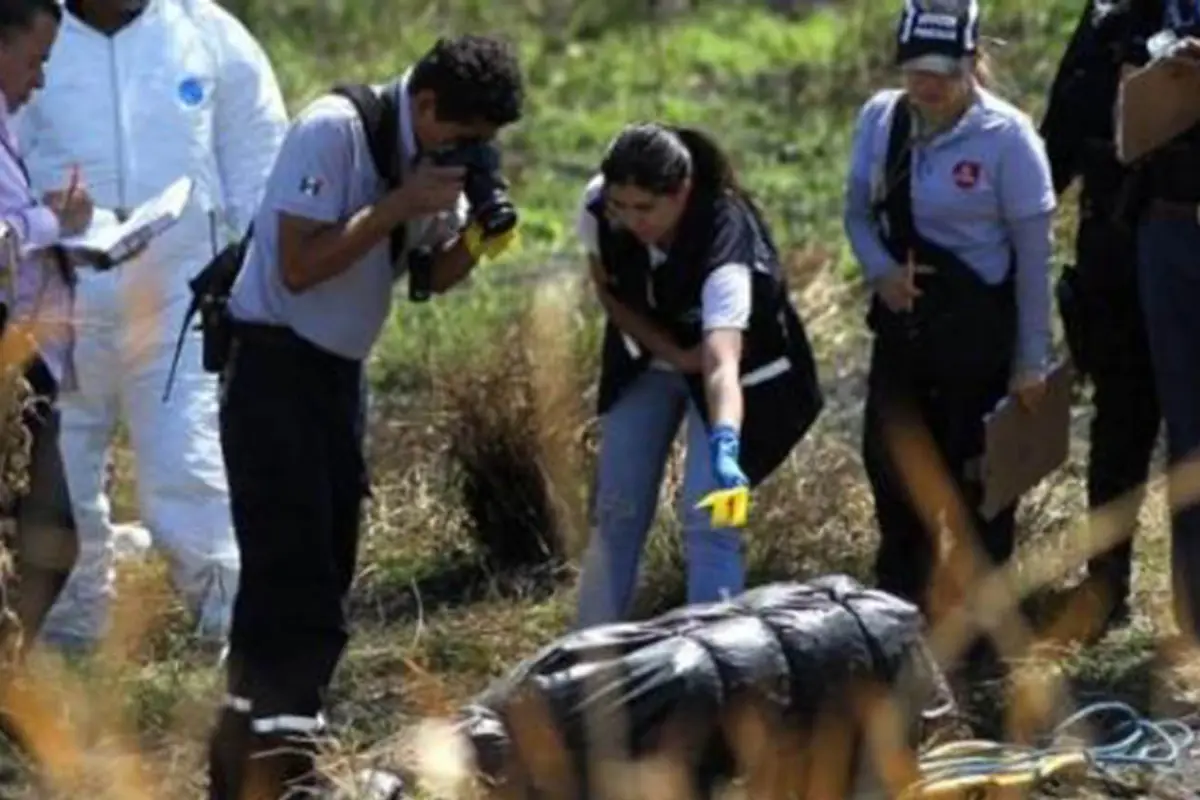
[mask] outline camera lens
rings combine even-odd
[[[504,181],[495,173],[482,172],[472,170],[468,178],[464,190],[468,201],[476,218],[488,237],[504,233],[516,225],[518,216],[514,205],[506,194]]]
[[[514,227],[518,220],[518,213],[507,193],[507,184],[499,170],[500,160],[499,151],[493,146],[482,144],[476,142],[448,148],[434,153],[432,158],[440,165],[464,165],[467,171],[463,190],[471,210],[472,215],[482,228],[485,236],[490,237],[502,234]]]

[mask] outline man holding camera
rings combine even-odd
[[[298,740],[323,732],[324,695],[348,638],[344,604],[354,574],[362,501],[369,491],[363,452],[363,363],[389,316],[394,280],[408,272],[413,299],[447,291],[466,277],[482,257],[496,257],[514,236],[516,221],[491,141],[501,129],[521,118],[524,89],[517,57],[508,45],[490,37],[468,35],[439,41],[394,84],[367,88],[387,109],[396,135],[383,140],[397,154],[397,175],[381,174],[377,131],[354,98],[338,91],[319,98],[300,113],[287,134],[264,195],[241,268],[228,298],[231,344],[225,370],[220,426],[242,566],[227,661],[229,694],[210,745],[210,798],[281,797],[287,788],[321,792],[324,783],[314,770],[313,749]]]

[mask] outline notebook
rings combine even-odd
[[[125,221],[121,222],[113,211],[96,207],[90,226],[82,233],[60,239],[60,245],[75,260],[85,262],[99,269],[112,267],[135,255],[151,240],[176,223],[181,217],[190,199],[193,186],[193,180],[185,176],[176,180],[159,194],[137,208]]]

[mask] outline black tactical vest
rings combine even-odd
[[[741,373],[745,414],[741,434],[741,465],[752,485],[760,483],[779,465],[812,425],[823,406],[814,355],[801,319],[788,298],[778,254],[764,223],[747,203],[733,195],[709,196],[695,194],[685,210],[666,262],[652,268],[649,251],[629,232],[610,225],[597,198],[589,208],[597,222],[600,256],[604,268],[612,280],[610,289],[617,300],[647,316],[668,331],[681,348],[699,345],[703,336],[701,313],[703,283],[723,263],[712,256],[718,225],[725,236],[732,229],[742,233],[740,251],[753,269],[751,321],[744,337]],[[626,388],[650,365],[651,353],[618,330],[610,319],[605,327],[599,392],[598,411],[603,415],[620,397]],[[685,376],[692,399],[707,424],[709,418],[701,374]]]

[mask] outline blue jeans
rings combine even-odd
[[[651,368],[638,377],[603,418],[591,541],[584,557],[579,599],[578,627],[623,620],[631,604],[644,543],[653,520],[669,449],[685,413],[687,417],[686,462],[680,509],[688,567],[688,603],[705,603],[740,593],[745,586],[740,533],[735,529],[713,529],[707,512],[693,509],[703,496],[716,488],[710,463],[707,430],[691,399],[681,374]]]
[[[1190,220],[1149,219],[1142,222],[1139,231],[1139,283],[1156,381],[1166,427],[1169,461],[1172,467],[1200,457],[1200,225]],[[1179,508],[1179,499],[1172,496],[1172,563],[1177,621],[1185,634],[1200,635],[1200,503],[1193,502],[1186,508]]]

